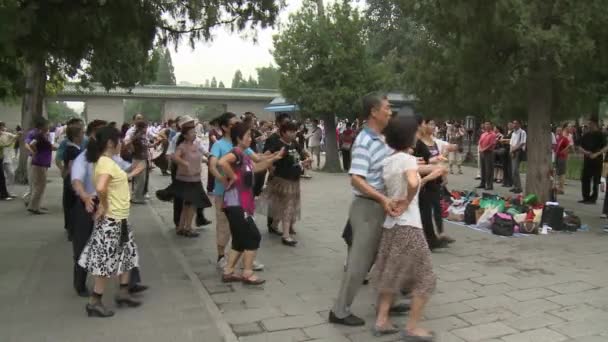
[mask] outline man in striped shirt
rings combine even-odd
[[[354,197],[349,213],[349,221],[352,227],[352,244],[348,250],[348,261],[336,302],[329,315],[329,322],[351,326],[360,326],[365,324],[364,320],[350,313],[350,307],[368,272],[375,258],[381,237],[381,227],[386,214],[396,216],[400,210],[397,204],[385,195],[382,173],[384,159],[391,153],[391,149],[387,146],[381,133],[387,125],[391,116],[391,108],[386,96],[375,94],[369,94],[363,97],[363,106],[364,112],[367,117],[367,124],[358,135],[352,147],[352,160],[349,172],[353,189]]]

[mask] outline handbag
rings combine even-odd
[[[500,213],[496,213],[493,217],[493,222],[491,226],[491,230],[493,234],[501,236],[511,236],[514,234],[515,222],[511,216],[507,214]],[[520,228],[521,231],[521,225]]]
[[[470,203],[468,203],[465,208],[464,215],[464,223],[468,225],[475,225],[477,222],[476,212],[480,207],[477,205]]]

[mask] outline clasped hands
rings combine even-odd
[[[405,212],[409,206],[410,202],[407,198],[395,199],[391,199],[385,196],[382,202],[383,208],[387,214],[393,217],[399,216]]]

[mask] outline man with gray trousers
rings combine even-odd
[[[365,324],[364,320],[351,313],[350,308],[376,256],[382,233],[382,224],[387,214],[397,216],[402,209],[397,202],[392,201],[385,195],[382,173],[384,159],[392,153],[391,149],[385,144],[382,134],[391,117],[391,108],[387,97],[379,94],[372,93],[364,96],[362,101],[364,113],[367,117],[367,123],[357,137],[352,147],[352,158],[351,167],[349,171],[354,198],[349,211],[349,221],[352,227],[352,244],[348,249],[347,263],[336,302],[329,314],[329,323],[351,326],[360,326]],[[408,309],[401,306],[402,311]]]

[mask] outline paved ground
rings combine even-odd
[[[374,339],[366,327],[346,328],[327,324],[326,317],[339,285],[346,249],[340,238],[350,200],[348,181],[345,175],[314,174],[314,179],[303,181],[303,220],[297,226],[299,245],[295,249],[280,245],[280,240],[265,233],[265,217],[259,217],[258,222],[264,234],[259,260],[266,264],[266,270],[259,274],[269,281],[263,288],[246,288],[239,284],[227,285],[221,283],[215,267],[214,226],[203,230],[200,238],[195,240],[179,238],[172,234],[170,205],[153,200],[148,207],[135,207],[133,218],[138,243],[142,251],[143,275],[152,289],[144,295],[145,306],[140,309],[119,312],[116,318],[109,320],[92,320],[84,318],[83,301],[73,295],[70,287],[69,246],[64,239],[58,214],[40,217],[24,216],[21,203],[1,203],[0,208],[3,235],[0,264],[0,340],[19,341],[141,340],[154,341],[221,341],[221,335],[228,341],[331,341],[335,342],[392,341],[397,337]],[[591,231],[572,234],[563,233],[523,238],[501,238],[449,224],[446,231],[458,240],[451,248],[433,254],[433,264],[439,279],[438,289],[426,311],[426,326],[435,330],[442,342],[468,341],[503,342],[608,341],[608,276],[604,270],[608,259],[608,238],[600,229],[600,206],[581,206],[577,204],[578,183],[573,181],[562,201],[567,208],[573,209],[592,227]],[[365,287],[357,298],[353,310],[372,324],[375,296],[372,287]],[[449,185],[454,188],[470,188],[474,185],[472,169],[466,169],[467,175],[451,177]],[[59,213],[58,180],[54,179],[50,186],[56,191],[47,196],[50,211]],[[169,179],[154,174],[150,189],[164,187]],[[155,213],[164,221],[164,226],[159,226]],[[207,209],[208,216],[212,218],[212,209]]]
[[[202,341],[217,342],[222,341],[220,330],[215,323],[213,311],[206,308],[204,298],[208,296],[198,281],[194,282],[190,279],[188,271],[174,252],[176,250],[164,236],[158,219],[147,206],[134,207],[131,216],[141,256],[143,282],[151,287],[141,298],[145,302],[141,308],[117,310],[116,316],[109,319],[94,319],[86,317],[84,308],[86,300],[76,296],[71,287],[72,279],[71,244],[66,241],[61,213],[61,194],[60,179],[53,177],[47,187],[46,204],[51,214],[42,216],[32,216],[26,213],[22,201],[0,202],[0,341]],[[117,286],[114,282],[111,293],[104,297],[105,303],[114,309],[113,294]],[[16,194],[23,192],[20,187],[12,190]]]

